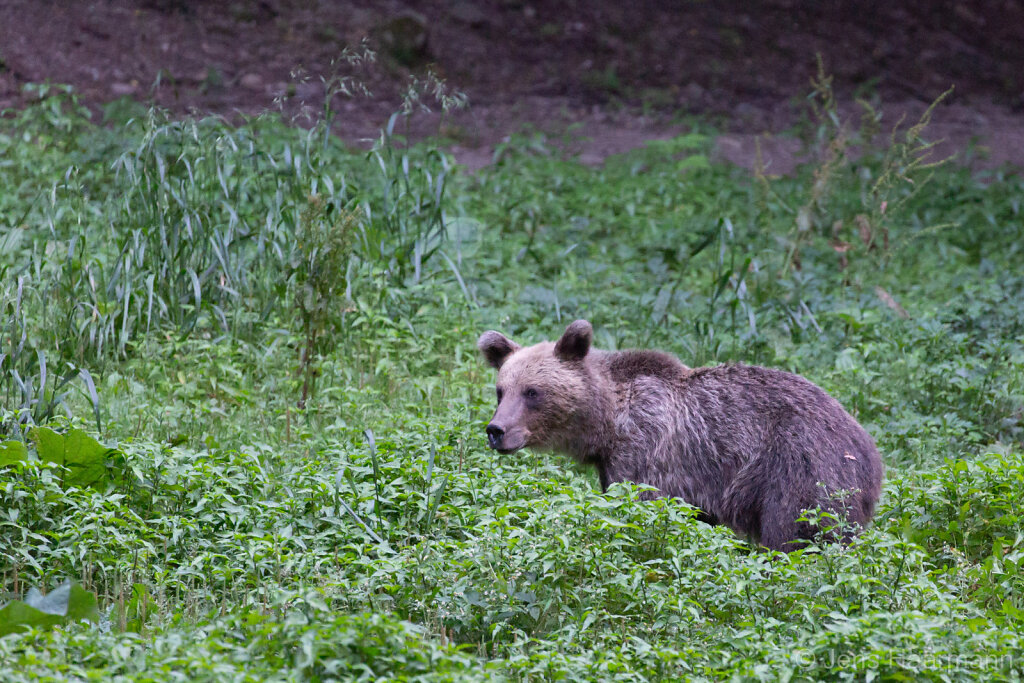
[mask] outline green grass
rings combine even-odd
[[[350,151],[318,129],[298,131],[267,115],[235,128],[215,120],[169,120],[158,112],[109,110],[105,126],[91,121],[68,94],[50,90],[36,105],[0,120],[0,421],[4,439],[29,444],[0,451],[0,602],[73,580],[98,596],[99,620],[0,636],[0,680],[605,680],[1020,679],[1024,659],[1024,307],[1021,176],[917,163],[926,128],[853,161],[843,153],[853,134],[825,124],[818,132],[837,154],[791,178],[770,178],[709,162],[710,138],[697,132],[622,155],[595,169],[564,158],[541,135],[515,138],[500,151],[498,164],[469,177],[436,149],[385,135],[372,153]],[[702,525],[680,501],[641,502],[629,485],[600,495],[594,474],[558,456],[525,452],[503,457],[486,449],[482,431],[492,409],[492,374],[474,350],[478,332],[494,327],[527,342],[555,336],[576,316],[592,320],[598,347],[663,347],[691,365],[743,360],[798,371],[834,394],[874,434],[888,466],[886,488],[875,523],[853,544],[775,555],[759,552],[725,528]],[[73,469],[70,445],[56,463],[35,425],[86,430],[105,445],[95,479],[85,480]]]

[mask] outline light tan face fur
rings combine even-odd
[[[565,444],[572,430],[572,423],[580,406],[588,401],[585,362],[592,337],[592,327],[586,320],[577,320],[569,325],[558,342],[543,342],[524,349],[497,331],[489,331],[482,334],[477,345],[489,363],[498,370],[496,390],[499,405],[486,431],[490,446],[502,453],[511,453],[523,447],[556,448]]]
[[[501,397],[491,423],[504,430],[504,436],[497,450],[504,453],[509,453],[524,447],[549,448],[555,446],[560,439],[560,431],[571,419],[583,388],[583,383],[571,363],[557,359],[553,353],[554,343],[546,342],[513,352],[499,369],[495,392]]]

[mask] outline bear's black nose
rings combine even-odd
[[[488,441],[491,448],[498,448],[504,435],[504,430],[492,423],[486,427],[486,432],[488,437]]]

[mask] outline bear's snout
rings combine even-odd
[[[503,429],[494,423],[490,423],[486,428],[486,434],[487,432],[489,446],[493,449],[498,450],[501,448],[503,438],[505,433]]]
[[[504,455],[513,453],[526,446],[530,433],[520,425],[514,424],[505,429],[497,423],[492,421],[486,428],[489,447]]]

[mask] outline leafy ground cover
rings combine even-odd
[[[927,128],[907,127],[876,151],[870,111],[860,126],[837,125],[823,80],[817,91],[821,124],[805,132],[818,160],[794,177],[778,178],[710,163],[703,129],[587,167],[561,155],[557,141],[525,133],[500,149],[493,167],[464,175],[433,145],[406,146],[396,116],[370,153],[347,150],[320,126],[301,131],[267,115],[235,128],[215,119],[172,120],[158,112],[111,105],[101,126],[62,89],[40,87],[36,104],[0,122],[0,420],[0,563],[5,619],[35,615],[0,639],[0,677],[6,680],[315,680],[1020,679],[1024,662],[1024,287],[1020,175],[925,163]],[[834,394],[876,437],[889,469],[877,521],[849,547],[825,545],[780,556],[758,551],[727,529],[704,525],[679,501],[642,502],[628,485],[600,495],[593,475],[556,456],[528,452],[505,458],[487,450],[481,431],[491,411],[491,376],[473,347],[479,331],[495,327],[524,340],[551,338],[576,316],[589,318],[601,348],[660,347],[694,365],[738,360],[799,371]],[[39,615],[47,604],[33,588],[52,596],[94,594],[82,622]]]

